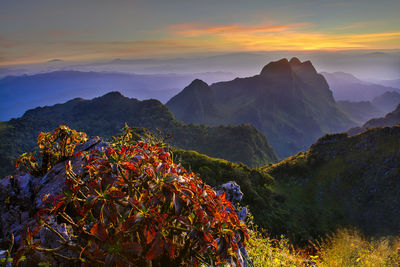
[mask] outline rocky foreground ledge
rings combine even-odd
[[[58,195],[64,190],[66,176],[65,171],[65,162],[60,162],[52,168],[42,177],[35,177],[27,173],[18,173],[15,175],[6,177],[0,180],[0,248],[7,249],[7,244],[11,234],[15,236],[15,245],[18,246],[21,241],[21,233],[28,227],[32,227],[35,223],[34,215],[40,210],[44,208],[43,197],[48,194]],[[98,137],[90,139],[88,142],[76,147],[75,154],[79,152],[95,149],[103,149],[108,145]],[[70,158],[72,169],[78,173],[81,171],[82,158],[73,156]]]
[[[44,207],[43,199],[48,195],[57,195],[63,192],[66,178],[65,167],[66,161],[70,161],[73,171],[79,175],[82,170],[82,157],[76,155],[81,152],[95,150],[104,150],[109,145],[98,137],[94,137],[85,143],[76,147],[74,156],[63,162],[60,162],[53,167],[43,177],[36,177],[29,174],[20,172],[15,175],[6,177],[0,180],[0,250],[7,250],[10,246],[12,236],[14,236],[14,250],[20,246],[22,242],[22,238],[27,228],[33,229],[36,224],[35,214]],[[217,194],[225,193],[227,198],[234,206],[241,201],[243,194],[240,189],[240,186],[235,182],[229,182],[214,188]],[[43,228],[39,234],[41,244],[47,247],[55,247],[55,236],[49,229]],[[70,266],[69,262],[64,262],[47,255],[41,255],[40,261],[47,262],[54,266]],[[58,223],[54,221],[51,225],[68,240],[72,239],[65,223]],[[243,246],[239,244],[241,266],[251,266],[253,265],[246,251]],[[247,209],[243,208],[240,210],[236,211],[240,220],[244,221],[247,215]]]

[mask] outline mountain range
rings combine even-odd
[[[374,105],[385,113],[388,113],[394,110],[400,103],[400,93],[397,91],[388,91],[383,94],[372,99],[372,104]]]
[[[125,57],[112,59],[108,59],[103,61],[84,61],[78,62],[65,59],[51,60],[32,64],[14,65],[0,67],[0,77],[11,75],[33,74],[65,70],[105,72],[117,72],[143,74],[152,74],[156,73],[163,74],[175,73],[180,74],[212,72],[219,72],[222,70],[229,73],[233,73],[235,77],[245,77],[251,75],[256,72],[264,66],[265,62],[274,61],[284,58],[290,58],[296,56],[301,60],[311,60],[318,70],[329,72],[335,72],[339,70],[343,72],[351,73],[365,80],[375,80],[375,83],[396,87],[395,85],[383,84],[399,78],[400,68],[400,54],[398,50],[363,51],[351,50],[346,51],[304,51],[300,53],[295,51],[272,51],[217,53],[198,54],[190,56],[186,56],[175,58],[159,58],[155,57],[141,58],[133,58]]]
[[[141,100],[153,98],[165,102],[196,77],[200,77],[209,81],[218,81],[222,79],[232,77],[232,74],[222,73],[172,74],[160,74],[142,75],[126,73],[110,72],[78,71],[55,71],[30,75],[10,76],[0,79],[0,121],[5,121],[14,118],[22,116],[26,110],[39,106],[52,105],[64,102],[77,97],[85,98],[89,99],[113,91],[119,91],[129,97],[133,97]]]
[[[377,81],[377,83],[387,86],[391,87],[400,88],[400,79],[395,79],[391,80],[381,80]]]
[[[399,104],[396,108],[396,109],[389,113],[385,116],[381,118],[375,118],[368,121],[362,126],[365,128],[379,127],[388,126],[393,126],[399,124],[400,124],[400,106]]]
[[[341,109],[347,113],[350,117],[362,124],[371,119],[372,118],[381,117],[381,116],[385,115],[385,112],[380,109],[374,105],[374,104],[369,101],[362,101],[356,102],[341,100],[342,101],[337,101],[337,103]]]
[[[321,74],[325,77],[330,86],[331,91],[332,90],[334,98],[337,100],[358,101],[370,101],[374,98],[379,96],[385,93],[394,91],[400,94],[400,89],[398,88],[363,81],[357,78],[351,74],[343,72],[336,72],[332,73],[322,72]]]
[[[394,126],[400,124],[400,103],[396,108],[396,109],[382,117],[374,118],[369,120],[359,127],[355,127],[348,130],[347,133],[351,135],[355,135],[367,130],[371,128],[377,127]]]
[[[32,151],[36,144],[36,138],[39,132],[50,131],[62,124],[65,124],[79,131],[84,131],[90,136],[97,135],[108,138],[120,132],[125,123],[135,127],[144,127],[156,132],[160,130],[163,136],[173,135],[168,142],[177,147],[185,149],[195,150],[207,155],[236,162],[242,162],[250,166],[256,167],[271,162],[277,162],[277,157],[264,135],[251,125],[229,126],[218,126],[214,127],[203,125],[188,125],[175,120],[171,112],[158,100],[148,100],[142,101],[125,97],[120,92],[112,92],[102,96],[88,101],[81,98],[76,98],[65,103],[28,110],[22,117],[5,122],[0,123],[0,161],[1,167],[0,177],[9,174],[13,171],[12,161],[23,152]]]
[[[268,63],[258,75],[209,85],[198,78],[164,105],[158,100],[140,100],[126,97],[117,91],[89,100],[75,98],[65,103],[28,110],[19,118],[0,123],[0,176],[11,174],[13,170],[12,161],[21,153],[34,150],[38,132],[50,131],[63,123],[90,136],[99,135],[106,139],[118,133],[125,124],[136,127],[145,127],[164,136],[172,135],[167,141],[173,146],[173,158],[189,170],[199,173],[208,184],[215,185],[236,179],[245,193],[244,204],[248,204],[257,224],[265,228],[273,236],[285,235],[300,242],[317,239],[342,227],[357,227],[372,236],[380,236],[400,233],[398,210],[400,142],[400,107],[382,118],[370,120],[355,132],[324,135],[325,133],[342,132],[371,116],[377,116],[381,110],[375,110],[377,101],[359,102],[340,101],[336,102],[324,77],[317,73],[310,61],[302,62],[296,58]],[[377,99],[391,100],[395,97],[389,93]],[[275,150],[280,157],[291,156],[279,162]]]
[[[390,112],[394,110],[400,103],[400,93],[397,91],[388,91],[375,97],[370,101],[356,101],[340,100],[336,102],[344,112],[345,111],[349,116],[362,124],[366,123],[369,120],[374,118],[381,117]]]
[[[225,82],[220,82],[209,85],[200,80],[196,80],[167,102],[166,106],[170,109],[177,119],[187,123],[203,123],[213,125],[250,123],[266,135],[279,157],[286,157],[305,149],[325,133],[343,131],[355,125],[355,121],[339,108],[334,99],[325,78],[317,72],[310,61],[301,62],[297,57],[290,60],[284,59],[267,64],[258,75],[245,78],[238,78]]]

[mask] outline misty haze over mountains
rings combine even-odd
[[[382,81],[390,86],[390,80],[400,79],[400,51],[396,50],[370,51],[338,51],[334,52],[312,51],[286,51],[264,52],[242,52],[223,54],[208,55],[201,54],[196,57],[192,56],[188,57],[161,59],[163,58],[155,58],[135,59],[123,58],[92,62],[71,62],[60,59],[51,59],[47,62],[32,64],[8,66],[0,67],[0,77],[10,75],[33,74],[61,70],[94,71],[105,71],[144,74],[168,74],[172,73],[185,74],[190,74],[206,72],[225,72],[230,73],[236,77],[241,77],[253,75],[259,71],[266,63],[284,58],[289,58],[296,57],[303,61],[306,60],[311,60],[318,71],[333,72],[340,71],[350,73],[361,79],[371,81]]]
[[[395,91],[400,92],[400,89],[369,82],[364,81],[357,78],[353,75],[348,73],[342,72],[336,72],[332,73],[322,72],[328,83],[331,89],[336,100],[364,101],[368,101],[372,99],[381,95],[386,92],[391,92]]]
[[[155,98],[164,103],[195,79],[200,79],[209,84],[221,81],[231,80],[237,77],[245,77],[255,75],[267,62],[294,54],[294,52],[261,52],[257,53],[235,53],[193,58],[159,59],[118,59],[102,62],[80,63],[64,61],[60,59],[53,59],[40,64],[0,67],[0,115],[0,120],[7,120],[11,118],[20,116],[29,108],[60,103],[76,97],[91,98],[116,90],[122,92],[125,96],[141,99]],[[373,97],[378,97],[387,92],[397,91],[400,86],[399,78],[400,74],[400,55],[398,51],[374,52],[369,53],[365,52],[296,52],[300,60],[311,59],[318,72],[327,71],[332,73],[323,72],[328,82],[336,100],[359,101],[372,101]],[[382,111],[386,113],[392,111],[397,102]],[[365,79],[369,81],[374,80],[376,84],[358,79],[352,75]],[[338,69],[343,75],[338,75]],[[343,73],[346,71],[352,74]]]
[[[196,78],[200,78],[210,82],[218,81],[222,78],[231,79],[231,75],[223,73],[174,74],[164,74],[142,75],[123,73],[101,72],[63,71],[56,71],[52,72],[32,75],[10,76],[0,79],[0,120],[7,120],[13,117],[17,117],[22,116],[27,109],[64,102],[76,97],[87,98],[93,98],[111,91],[119,91],[127,96],[142,100],[147,99],[157,99],[164,103],[189,83]]]

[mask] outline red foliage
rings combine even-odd
[[[195,174],[187,172],[183,167],[172,162],[171,155],[164,148],[144,142],[133,144],[125,141],[124,145],[111,145],[104,151],[93,151],[81,156],[86,159],[84,170],[81,175],[76,175],[68,162],[66,166],[66,183],[67,187],[62,196],[49,198],[49,207],[38,214],[44,222],[51,216],[64,220],[73,230],[75,237],[73,241],[61,240],[61,246],[76,252],[77,258],[83,263],[116,266],[143,266],[151,263],[153,267],[168,264],[176,265],[197,265],[201,263],[224,263],[229,256],[236,258],[237,242],[242,238],[247,238],[247,227],[239,220],[232,205],[223,195],[217,196],[210,186],[206,184]],[[49,224],[43,223],[41,227],[51,228]]]

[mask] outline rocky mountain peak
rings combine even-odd
[[[196,79],[192,81],[188,87],[208,87],[208,84],[202,80],[200,79]]]
[[[317,74],[317,72],[313,65],[309,60],[302,62],[297,58],[295,57],[290,60],[290,64],[294,71],[300,74],[301,75],[313,75]]]
[[[179,95],[181,94],[187,96],[187,95],[191,95],[193,97],[206,97],[211,95],[212,91],[212,90],[209,85],[205,82],[199,79],[195,79],[186,87],[185,87]],[[172,101],[176,96],[169,100]]]
[[[296,57],[292,57],[289,62],[291,65],[297,65],[302,64],[300,60]]]
[[[122,95],[119,91],[114,91],[110,92],[100,97],[100,98],[105,99],[115,99],[126,98],[126,97]]]
[[[280,74],[280,75],[285,74],[290,74],[291,72],[291,66],[289,62],[286,58],[281,59],[281,60],[268,63],[266,66],[264,66],[260,74],[262,76],[266,76]]]

